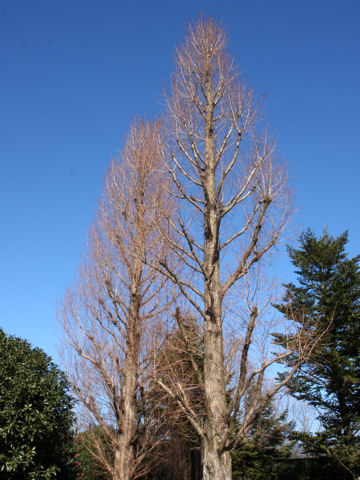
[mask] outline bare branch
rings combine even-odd
[[[89,250],[84,266],[80,269],[78,282],[64,301],[62,319],[69,346],[75,351],[75,356],[69,351],[69,374],[74,384],[76,395],[84,407],[90,433],[86,440],[93,443],[87,447],[95,458],[112,477],[127,480],[143,477],[152,468],[155,452],[163,440],[166,429],[164,420],[157,406],[151,404],[153,370],[152,353],[164,336],[162,318],[172,302],[172,297],[165,292],[169,281],[150,266],[159,255],[167,252],[167,245],[157,226],[170,220],[172,204],[169,200],[159,132],[160,124],[138,120],[132,127],[119,163],[113,160],[106,178],[105,194],[100,207],[98,217],[89,239]],[[100,429],[102,435],[95,435],[94,425]]]

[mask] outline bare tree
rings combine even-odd
[[[80,269],[77,283],[65,295],[61,316],[68,346],[67,366],[77,396],[87,415],[86,426],[89,430],[86,436],[90,452],[113,480],[127,480],[141,477],[150,469],[161,438],[159,431],[164,435],[163,419],[151,412],[151,376],[153,352],[163,337],[161,318],[168,307],[169,301],[165,287],[167,279],[147,265],[162,252],[166,251],[166,245],[156,225],[164,223],[164,212],[170,212],[170,203],[167,197],[166,177],[162,163],[159,124],[138,120],[132,127],[120,160],[112,162],[106,177],[105,193],[100,205],[97,220],[90,233],[87,256]]]
[[[201,415],[193,408],[189,394],[179,381],[172,382],[159,375],[158,382],[167,393],[174,397],[203,441],[203,480],[227,480],[231,478],[231,461],[230,452],[246,434],[267,402],[291,378],[299,364],[295,365],[282,382],[263,392],[265,370],[291,353],[291,342],[300,342],[304,357],[311,347],[307,330],[289,334],[289,347],[267,357],[261,354],[256,368],[251,366],[251,351],[255,341],[254,332],[259,324],[259,312],[256,303],[252,303],[243,336],[228,351],[229,357],[225,359],[224,332],[229,316],[226,311],[226,301],[240,282],[245,279],[254,267],[277,242],[287,222],[291,208],[287,186],[286,168],[277,159],[275,144],[260,121],[254,93],[247,88],[226,51],[226,38],[223,28],[210,19],[200,19],[195,26],[190,24],[184,45],[176,51],[176,69],[171,82],[171,92],[167,98],[168,112],[165,155],[173,184],[173,195],[180,201],[178,220],[170,223],[176,235],[163,234],[183,266],[181,273],[168,257],[162,256],[159,267],[164,275],[174,283],[203,322],[203,366],[200,370],[190,343],[188,349],[199,387],[203,393],[203,407]],[[227,386],[231,356],[240,360],[236,386],[232,385],[232,398],[228,401]],[[244,411],[242,401],[249,385],[258,393]],[[238,298],[238,304],[252,298],[242,294]],[[269,344],[269,330],[264,337],[263,347]],[[186,332],[179,316],[179,326],[186,340]],[[241,428],[237,427],[241,416]]]

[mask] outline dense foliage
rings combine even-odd
[[[288,465],[283,463],[284,460],[289,458],[293,444],[289,439],[293,426],[291,422],[287,421],[287,411],[277,414],[271,402],[260,415],[257,423],[251,431],[247,438],[233,453],[233,480],[239,480],[252,479],[256,480],[265,479],[269,480],[278,478],[282,470],[288,469]]]
[[[26,340],[6,335],[0,328],[0,469],[3,478],[16,479],[48,479],[56,477],[64,480],[76,477],[76,464],[72,448],[72,410],[73,402],[68,393],[69,385],[64,375],[43,351],[37,348],[33,348]]]
[[[326,332],[322,344],[295,375],[289,386],[290,391],[295,398],[306,400],[318,410],[322,431],[315,435],[301,435],[307,452],[317,455],[325,455],[342,467],[344,472],[350,473],[355,477],[360,468],[359,440],[360,426],[360,273],[359,266],[360,256],[348,258],[345,249],[348,239],[347,232],[334,239],[325,230],[319,239],[310,229],[301,235],[298,249],[289,248],[288,252],[299,279],[298,284],[290,283],[286,285],[286,293],[283,304],[277,306],[288,318],[307,325],[310,329],[317,321]],[[289,360],[289,365],[297,359],[298,352]],[[278,335],[277,340],[281,343],[284,339]]]
[[[94,446],[95,442],[99,441],[105,444],[106,440],[99,427],[95,427],[77,434],[74,439],[74,447],[76,460],[76,464],[79,464],[79,471],[81,472],[79,476],[83,476],[85,480],[111,480],[111,475],[105,471],[102,462],[96,459],[97,450]],[[108,461],[112,461],[111,444],[106,451]]]

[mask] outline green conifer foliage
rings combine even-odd
[[[293,423],[287,420],[287,411],[285,411],[277,415],[273,401],[268,404],[260,415],[256,424],[253,429],[249,432],[248,438],[240,444],[236,450],[232,452],[233,466],[233,480],[267,480],[279,478],[284,467],[289,470],[288,464],[284,461],[290,457],[293,444],[290,438],[293,427]]]
[[[335,239],[325,230],[319,239],[310,229],[300,235],[299,248],[288,247],[288,252],[298,278],[298,283],[285,284],[286,292],[283,303],[276,307],[289,318],[307,325],[311,330],[317,322],[326,330],[323,340],[317,349],[295,375],[289,386],[291,394],[296,398],[306,400],[318,410],[320,421],[323,431],[316,435],[304,435],[303,440],[307,450],[313,453],[325,454],[337,461],[347,473],[351,473],[355,477],[360,465],[359,445],[360,423],[360,272],[359,267],[360,255],[349,259],[345,249],[348,239],[347,231]],[[289,367],[300,352],[296,352],[288,361]],[[275,339],[281,344],[285,339],[278,334]]]

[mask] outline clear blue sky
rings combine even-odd
[[[213,16],[227,26],[230,48],[249,83],[261,95],[265,95],[266,114],[273,131],[279,139],[279,150],[289,164],[292,187],[296,196],[296,223],[304,228],[309,226],[319,233],[325,224],[335,236],[349,227],[350,233],[349,251],[353,255],[360,252],[359,200],[360,74],[360,0],[184,0],[180,1],[72,0],[0,0],[0,145],[1,173],[0,204],[1,212],[0,261],[2,272],[0,279],[0,325],[6,332],[26,338],[56,358],[56,305],[67,286],[74,278],[102,189],[103,175],[110,158],[120,150],[133,114],[152,114],[161,111],[161,87],[168,82],[175,47],[181,42],[187,22],[194,19],[201,13]],[[292,270],[282,258],[282,273],[285,278]]]

